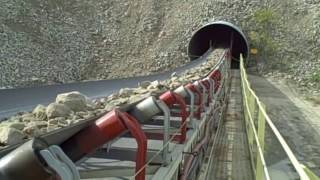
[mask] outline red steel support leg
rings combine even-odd
[[[137,172],[136,180],[145,180],[145,169],[147,146],[147,139],[139,124],[132,116],[127,113],[123,113],[118,110],[113,110],[97,120],[92,124],[86,128],[82,130],[70,138],[60,145],[66,155],[68,155],[72,161],[76,162],[99,147],[111,140],[123,134],[129,130],[132,135],[136,139],[138,146],[136,165],[136,174]]]
[[[196,113],[195,112],[195,117],[198,119],[202,118],[201,117],[201,113],[203,109],[203,105],[202,94],[196,86],[195,88],[195,85],[191,83],[190,83],[186,85],[186,88],[190,89],[193,92],[197,94],[199,98],[197,104],[199,106]]]
[[[143,131],[140,125],[135,118],[127,113],[121,113],[120,111],[116,111],[118,116],[122,119],[124,123],[132,135],[136,139],[138,147],[136,159],[136,174],[135,179],[138,180],[143,180],[145,179],[146,167],[145,168],[147,153],[147,140],[146,136]]]
[[[170,107],[171,107],[175,104],[179,104],[181,109],[180,115],[182,119],[181,122],[182,124],[181,129],[181,133],[179,142],[183,144],[186,139],[187,124],[186,122],[188,115],[189,117],[189,113],[187,110],[187,106],[183,97],[180,95],[171,91],[167,91],[159,97],[162,101],[163,101]]]
[[[206,92],[208,93],[207,102],[206,106],[210,106],[209,105],[212,100],[211,97],[212,99],[212,92],[210,87],[210,83],[208,79],[203,79],[205,80],[201,80],[201,84],[202,82],[206,88]]]
[[[215,93],[217,91],[220,86],[220,82],[222,78],[222,75],[219,69],[214,70],[212,73],[210,73],[209,77],[215,81],[215,88],[214,86]]]

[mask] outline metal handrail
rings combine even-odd
[[[256,170],[255,175],[256,173],[256,179],[262,179],[263,174],[266,179],[270,179],[269,173],[265,162],[263,153],[264,151],[263,146],[264,148],[264,137],[265,133],[264,128],[266,122],[271,129],[274,134],[279,142],[299,176],[301,180],[314,179],[309,177],[295,156],[285,140],[280,133],[269,117],[265,110],[264,106],[258,97],[255,93],[251,88],[248,80],[246,71],[244,66],[243,57],[241,54],[240,59],[241,80],[245,114],[246,122],[249,123],[250,129],[247,129],[247,133],[252,130],[253,135],[257,144],[257,148],[259,152],[257,159]],[[258,130],[256,130],[253,120],[252,113],[256,107],[259,111],[258,126]],[[253,99],[256,105],[250,104],[249,100]],[[247,134],[250,142],[250,134]]]

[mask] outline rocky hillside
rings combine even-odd
[[[292,81],[304,90],[310,90],[315,94],[319,93],[320,79],[320,52],[319,48],[320,30],[320,0],[300,0],[290,1],[266,0],[262,1],[236,0],[232,1],[224,0],[213,1],[205,0],[173,0],[169,1],[149,0],[139,0],[135,1],[125,0],[71,0],[67,1],[59,0],[0,0],[0,87],[22,87],[43,84],[66,83],[76,81],[115,78],[150,74],[174,68],[182,65],[189,60],[186,55],[186,47],[192,32],[204,23],[213,20],[227,20],[239,25],[244,29],[251,43],[251,47],[258,48],[258,54],[251,56],[253,62],[257,62],[258,66],[262,73]]]
[[[320,24],[320,1],[314,0],[307,0],[303,1],[285,1],[270,3],[264,12],[260,10],[256,10],[256,13],[248,19],[249,28],[247,25],[247,31],[252,42],[253,40],[252,32],[258,29],[254,25],[258,21],[258,25],[260,25],[263,18],[268,19],[270,26],[268,30],[268,39],[263,41],[264,43],[260,49],[269,46],[270,51],[263,54],[266,57],[262,58],[259,56],[253,56],[253,59],[261,60],[258,64],[263,66],[262,69],[267,76],[271,76],[282,79],[287,79],[289,83],[294,85],[304,92],[309,93],[320,97]]]
[[[127,0],[71,0],[67,1],[59,0],[0,0],[0,87],[13,87],[32,86],[42,84],[67,83],[74,81],[114,78],[143,75],[161,71],[183,65],[187,61],[186,52],[187,42],[193,30],[199,26],[210,17],[208,13],[208,4],[207,0],[193,1],[182,1],[178,0],[170,1],[146,0],[133,1]]]

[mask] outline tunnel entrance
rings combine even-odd
[[[218,48],[230,48],[232,56],[231,68],[236,69],[240,67],[240,62],[239,60],[241,52],[245,58],[248,56],[248,52],[249,48],[247,40],[245,36],[241,30],[236,26],[228,22],[224,21],[217,21],[208,24],[204,26],[194,33],[189,43],[188,50],[189,59],[194,60],[203,55],[210,47],[215,49]]]

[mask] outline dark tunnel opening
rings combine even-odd
[[[231,68],[235,69],[239,68],[240,64],[239,62],[240,54],[242,53],[245,59],[248,55],[249,48],[247,40],[241,29],[234,25],[228,22],[224,21],[217,21],[208,24],[204,26],[194,33],[189,43],[188,54],[191,60],[194,60],[203,55],[210,47],[214,48],[231,48],[232,57],[233,57],[231,64]]]

